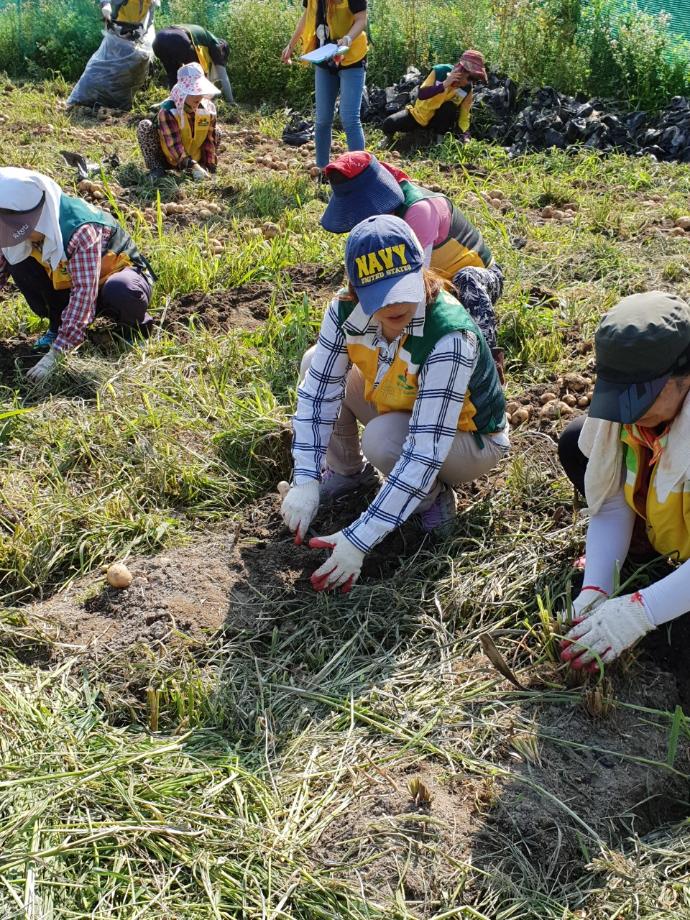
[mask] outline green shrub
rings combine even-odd
[[[482,48],[492,68],[505,72],[520,83],[553,86],[562,91],[615,98],[630,105],[655,111],[673,96],[690,94],[690,43],[679,40],[670,28],[668,15],[643,13],[635,0],[464,0],[371,0],[369,29],[372,41],[368,78],[369,85],[386,85],[397,79],[411,63],[425,69],[435,62],[452,62],[467,46]],[[239,101],[309,108],[313,93],[312,68],[295,65],[289,68],[282,64],[279,56],[302,12],[301,0],[164,0],[157,23],[198,21],[230,43],[229,74]],[[100,21],[94,0],[0,0],[0,63],[11,76],[37,76],[53,69],[74,80],[99,41]]]

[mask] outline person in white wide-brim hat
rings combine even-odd
[[[221,91],[206,77],[200,64],[190,62],[179,69],[177,82],[170,92],[170,96],[159,109],[156,126],[148,118],[138,124],[137,135],[145,162],[154,178],[159,178],[169,169],[189,171],[195,180],[208,179],[216,170],[220,135],[216,121],[216,108],[211,100]]]

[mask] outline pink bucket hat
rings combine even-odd
[[[171,90],[170,95],[179,111],[183,110],[186,97],[190,95],[197,95],[205,97],[211,97],[219,95],[220,91],[211,81],[207,79],[200,64],[195,62],[183,65],[178,69],[177,82]]]
[[[480,51],[470,49],[464,52],[456,66],[457,69],[464,69],[471,77],[486,82],[487,76],[484,57]]]

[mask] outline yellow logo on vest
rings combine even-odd
[[[412,270],[406,252],[405,244],[401,243],[376,250],[355,258],[358,285],[363,285],[379,281],[399,274],[403,274]]]

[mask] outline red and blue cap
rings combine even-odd
[[[356,225],[348,237],[345,254],[346,271],[365,314],[371,316],[378,310],[391,303],[420,303],[424,298],[425,292],[423,272],[424,256],[422,248],[412,229],[401,219],[392,215],[381,215],[365,219]]]

